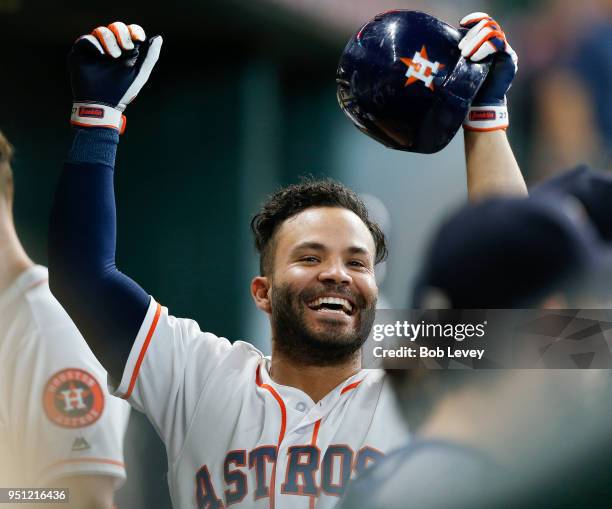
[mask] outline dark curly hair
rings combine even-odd
[[[311,178],[304,178],[300,183],[284,187],[269,196],[259,211],[251,221],[251,229],[255,238],[255,246],[260,255],[260,274],[265,275],[272,273],[274,246],[274,236],[280,225],[286,220],[311,207],[335,207],[344,208],[353,212],[360,218],[370,231],[374,240],[376,250],[375,257],[375,264],[384,261],[388,253],[385,236],[378,224],[370,219],[366,205],[355,192],[342,184],[331,179],[319,180]]]

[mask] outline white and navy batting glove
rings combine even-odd
[[[470,29],[459,43],[459,48],[463,57],[478,63],[493,54],[493,61],[488,75],[473,101],[463,125],[464,129],[475,131],[489,131],[508,128],[509,122],[506,95],[516,74],[518,67],[518,57],[507,41],[506,37],[499,24],[485,13],[475,12],[464,17],[460,22],[461,27]]]
[[[147,81],[158,59],[163,40],[161,36],[156,36],[147,40],[144,30],[139,26],[134,24],[128,26],[121,22],[116,22],[106,27],[98,27],[91,34],[80,37],[74,44],[68,56],[68,64],[73,95],[73,104],[71,122],[75,126],[113,128],[123,133],[126,122],[123,112],[128,104],[133,101]]]

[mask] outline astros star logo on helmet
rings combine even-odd
[[[437,72],[445,66],[437,62],[430,61],[424,44],[419,52],[416,52],[412,58],[400,58],[401,61],[409,67],[405,75],[407,78],[405,85],[406,87],[418,81],[422,81],[426,86],[432,90],[434,90],[433,80]]]

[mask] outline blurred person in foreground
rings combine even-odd
[[[601,371],[521,370],[392,370],[388,372],[407,422],[416,435],[408,445],[396,451],[351,485],[343,508],[456,507],[516,506],[528,495],[546,506],[551,468],[557,476],[560,464],[569,465],[577,450],[584,450],[600,440],[610,420],[603,404],[610,395],[607,373]],[[414,290],[414,308],[484,309],[523,308],[557,309],[578,304],[590,290],[582,285],[594,269],[607,266],[607,252],[599,242],[595,231],[572,200],[554,199],[494,199],[463,208],[443,224],[435,236]]]
[[[129,406],[119,399],[110,396],[106,387],[106,374],[65,312],[49,290],[47,269],[32,262],[19,241],[13,222],[13,180],[11,167],[12,147],[0,132],[0,486],[5,488],[53,486],[70,489],[70,503],[62,506],[83,509],[112,509],[114,491],[126,478],[123,460],[123,439],[129,415]]]

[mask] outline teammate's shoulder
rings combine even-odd
[[[75,334],[79,335],[78,331],[67,313],[51,291],[48,282],[48,272],[46,268],[38,265],[31,268],[27,276],[28,285],[24,290],[23,296],[25,305],[30,313],[32,325],[40,332],[46,333],[52,330],[69,328]]]
[[[7,290],[0,295],[0,330],[13,331],[15,336],[25,337],[34,333],[39,327],[39,321],[42,315],[47,315],[49,305],[54,308],[53,298],[48,285],[48,273],[45,267],[36,265],[27,269],[20,274]]]
[[[34,265],[21,272],[9,286],[7,289],[0,293],[0,309],[6,306],[12,305],[16,303],[21,303],[32,294],[40,287],[48,287],[48,272],[46,268],[38,265]]]

